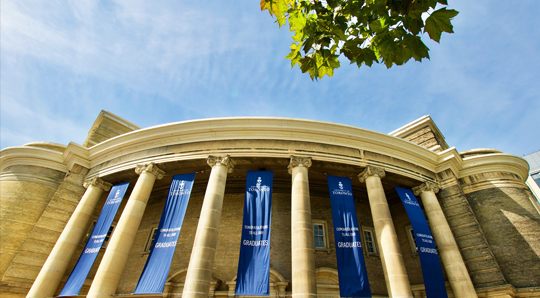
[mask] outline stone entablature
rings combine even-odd
[[[460,184],[462,189],[465,194],[491,188],[499,188],[510,187],[517,188],[528,189],[527,185],[523,183],[520,177],[515,174],[504,171],[491,171],[493,172],[482,173],[465,176],[460,179]]]
[[[23,145],[25,146],[30,147],[35,147],[47,149],[57,151],[63,153],[65,150],[67,146],[66,145],[50,142],[33,142],[29,143]]]
[[[66,171],[76,164],[90,169],[89,176],[104,176],[135,167],[137,163],[153,162],[158,164],[189,159],[204,159],[209,155],[220,155],[229,154],[233,157],[263,156],[268,157],[287,158],[292,154],[304,154],[289,150],[299,143],[312,144],[313,149],[319,146],[319,150],[303,150],[316,160],[343,163],[362,167],[368,164],[385,167],[387,171],[416,178],[429,177],[433,179],[435,174],[450,168],[458,178],[484,172],[505,171],[518,175],[524,182],[527,176],[528,165],[522,158],[504,153],[491,153],[463,158],[453,147],[437,153],[397,137],[355,127],[325,122],[284,118],[220,118],[179,122],[141,129],[111,138],[89,148],[71,142],[62,154],[57,151],[34,147],[13,147],[2,150],[0,154],[0,170],[11,164],[41,164],[45,167]],[[396,166],[399,162],[411,165],[403,167]],[[121,158],[121,163],[114,161]]]
[[[0,172],[4,174],[6,168],[15,165],[25,165],[38,166],[63,172],[67,172],[68,170],[67,166],[64,161],[63,154],[60,152],[53,150],[30,146],[19,146],[17,147],[11,147],[3,149],[0,153]]]

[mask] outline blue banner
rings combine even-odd
[[[405,208],[411,223],[420,259],[427,298],[448,298],[442,270],[439,258],[431,232],[422,210],[414,194],[411,190],[398,187],[395,188]]]
[[[235,295],[249,295],[256,296],[269,295],[270,257],[271,206],[273,177],[273,171],[247,171],[243,224],[242,229],[242,236],[238,269],[237,275]]]
[[[107,236],[109,230],[127,189],[129,185],[129,181],[112,187],[98,219],[86,245],[72,272],[62,290],[59,296],[74,296],[78,295],[97,256]]]
[[[177,175],[173,176],[167,200],[163,210],[158,230],[151,248],[150,253],[136,288],[134,294],[161,294],[164,288],[178,239],[185,215],[195,177],[195,172],[189,174]]]
[[[362,247],[360,234],[352,190],[351,180],[347,177],[342,177],[327,175],[330,196],[333,221],[338,271],[340,294],[341,297],[372,297],[369,284]]]

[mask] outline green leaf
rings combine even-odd
[[[333,27],[332,29],[332,33],[337,36],[340,40],[346,40],[347,38],[345,34],[344,30],[338,27]]]
[[[312,80],[316,77],[318,77],[318,73],[316,64],[315,59],[309,56],[308,56],[301,58],[299,61],[299,65],[302,72],[304,73],[308,72]]]
[[[360,54],[356,57],[356,62],[358,67],[361,67],[362,63],[370,67],[372,66],[373,62],[375,62],[379,63],[379,61],[375,53],[372,49],[368,48],[364,48],[366,49],[362,49]]]
[[[305,41],[304,45],[302,49],[306,54],[310,51],[314,43],[313,37],[311,37],[306,40]]]
[[[408,11],[411,4],[412,0],[387,0],[387,4],[386,4],[390,10],[394,11],[400,14],[406,14]]]
[[[350,39],[345,42],[341,50],[341,51],[351,62],[355,62],[357,56],[358,56],[364,53],[364,50],[359,47],[363,44],[364,40],[365,39],[356,38],[354,39]]]
[[[383,17],[380,18],[374,21],[369,24],[370,27],[373,32],[380,32],[388,26],[386,23],[386,19]]]
[[[346,17],[342,15],[339,15],[334,18],[333,22],[337,28],[339,28],[341,32],[345,32],[348,28],[348,21]]]
[[[429,48],[424,44],[419,36],[409,35],[405,35],[403,45],[408,49],[410,54],[416,61],[421,61],[423,57],[424,58],[428,58],[429,60]]]
[[[307,21],[306,15],[305,15],[300,11],[294,10],[296,11],[292,11],[289,15],[289,19],[290,31],[296,31],[303,30],[306,25],[306,21]]]
[[[261,11],[268,10],[271,15],[273,15],[271,9],[271,1],[265,0],[261,0],[260,4],[261,8]]]
[[[408,13],[403,20],[404,27],[412,33],[412,34],[417,35],[422,31],[420,30],[424,27],[424,23],[422,17],[421,17],[424,10],[421,5],[417,4],[416,4],[411,7],[411,8]]]
[[[287,12],[289,8],[293,3],[294,0],[261,0],[260,5],[262,10],[268,10],[271,15],[276,17],[276,21],[280,27],[286,23],[287,19]]]
[[[430,38],[439,43],[442,32],[453,33],[453,27],[451,23],[451,19],[456,16],[458,12],[454,10],[447,10],[446,8],[442,8],[436,11],[435,11],[427,18],[425,28],[424,30],[429,34]]]
[[[323,77],[326,73],[327,75],[327,69],[329,68],[322,66],[320,67],[318,67],[317,71],[317,75],[318,79]]]
[[[396,59],[397,44],[393,42],[393,40],[388,36],[387,36],[378,41],[376,45],[379,50],[380,55],[387,68],[390,68]]]
[[[328,58],[328,65],[333,69],[338,68],[340,67],[340,63],[338,59],[339,56],[337,55],[332,55],[332,56]]]

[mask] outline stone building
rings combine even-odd
[[[422,273],[409,219],[393,187],[413,188],[423,208],[438,248],[449,297],[540,297],[540,215],[533,204],[532,195],[525,183],[529,167],[524,159],[492,149],[477,149],[460,152],[446,143],[443,135],[428,115],[387,134],[328,122],[281,118],[226,118],[178,122],[143,129],[109,112],[102,111],[92,127],[83,145],[39,142],[3,149],[0,154],[1,228],[0,293],[2,297],[50,297],[59,293],[82,251],[89,233],[103,206],[111,185],[131,182],[108,237],[79,295],[95,298],[106,296],[119,297],[132,294],[145,264],[153,231],[157,228],[173,174],[196,173],[195,182],[164,292],[154,297],[233,297],[240,244],[246,172],[250,170],[274,170],[270,267],[271,297],[338,297],[339,289],[331,210],[326,175],[351,177],[369,281],[374,297],[425,297]],[[319,238],[315,247],[314,228]]]

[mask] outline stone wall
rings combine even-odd
[[[65,177],[58,187],[47,202],[43,202],[39,210],[32,210],[32,207],[18,203],[11,205],[11,207],[24,209],[28,208],[38,218],[30,228],[28,235],[21,245],[12,261],[7,267],[2,279],[2,283],[10,286],[6,287],[3,286],[1,291],[2,297],[19,297],[27,292],[38,274],[70,217],[72,213],[75,209],[85,190],[83,185],[84,173],[71,173]],[[44,193],[46,197],[50,195],[51,189],[44,189],[42,186],[36,189],[28,188],[27,185],[20,185],[19,191],[28,191],[28,197],[35,198]],[[27,202],[34,206],[38,206],[37,202]]]
[[[16,255],[21,245],[26,239],[47,206],[50,199],[56,190],[55,187],[32,182],[22,181],[0,181],[0,216],[1,220],[0,229],[0,245],[1,249],[0,256],[0,277],[2,277]]]
[[[530,201],[531,194],[523,182],[516,177],[513,184],[508,183],[515,176],[505,173],[490,173],[471,176],[461,179],[462,185],[467,186],[474,191],[467,193],[467,197],[483,230],[492,250],[507,281],[515,287],[527,287],[538,286],[540,282],[540,215]],[[524,185],[519,188],[519,184]]]
[[[506,281],[501,271],[493,253],[473,210],[470,205],[469,201],[459,184],[458,180],[451,171],[447,170],[439,174],[439,178],[441,182],[441,189],[438,194],[438,198],[446,218],[450,226],[475,287],[479,288],[506,284]]]
[[[46,209],[64,177],[65,173],[59,171],[37,166],[27,165],[16,165],[5,168],[0,177],[0,275],[1,281],[0,286],[2,295],[10,296],[7,289],[11,287],[14,292],[25,292],[27,283],[20,284],[8,276],[14,272],[7,270],[16,262],[20,262],[21,258],[19,254],[21,247],[27,240]]]

